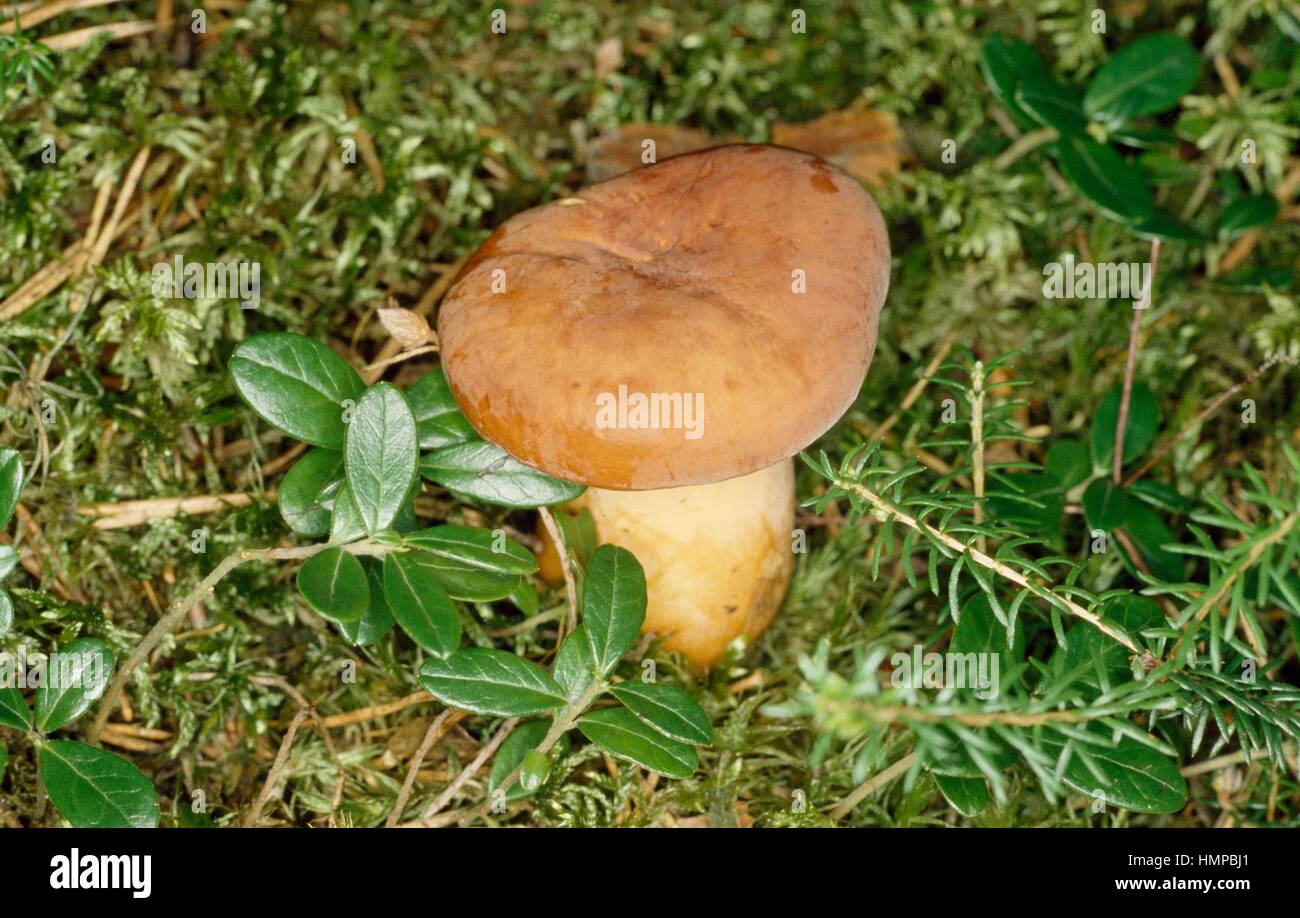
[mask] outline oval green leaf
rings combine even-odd
[[[8,525],[18,501],[22,487],[23,469],[20,454],[11,448],[0,449],[0,529]]]
[[[706,713],[689,693],[677,687],[653,683],[628,682],[610,686],[610,692],[644,723],[671,739],[692,744],[711,745],[713,741],[713,729]]]
[[[343,474],[343,455],[338,451],[314,448],[295,463],[282,481],[277,500],[282,517],[293,531],[312,538],[323,537],[330,532],[332,512],[321,504],[321,496],[326,487]]]
[[[452,491],[491,504],[508,507],[529,509],[566,502],[579,496],[586,488],[557,479],[522,464],[498,447],[481,440],[443,448],[425,455],[420,464],[420,471],[423,476]]]
[[[1065,489],[1070,489],[1084,481],[1091,474],[1092,464],[1087,448],[1080,442],[1073,440],[1058,440],[1048,449],[1044,464],[1046,474],[1052,477]]]
[[[1018,120],[1025,126],[1032,125],[1035,120],[1031,114],[1023,109],[1016,97],[1016,91],[1021,81],[1030,76],[1046,76],[1046,69],[1041,59],[1031,46],[1018,38],[995,32],[986,37],[981,50],[982,71],[989,86]]]
[[[1177,541],[1173,533],[1153,508],[1144,504],[1135,502],[1129,510],[1123,529],[1130,538],[1155,576],[1167,582],[1181,582],[1184,578],[1185,557],[1162,547]]]
[[[571,634],[564,639],[556,656],[553,669],[554,677],[563,690],[568,703],[575,704],[581,699],[596,678],[591,652],[585,625],[579,624]]]
[[[1082,502],[1086,521],[1089,527],[1107,532],[1125,524],[1135,504],[1127,490],[1115,484],[1108,478],[1099,478],[1092,481],[1084,492]]]
[[[357,509],[369,534],[388,527],[403,505],[416,474],[418,451],[414,416],[400,392],[390,384],[382,383],[369,388],[361,397],[348,424],[344,454],[347,477]]]
[[[358,646],[365,646],[375,642],[388,633],[396,621],[384,591],[382,562],[375,558],[366,558],[361,562],[366,574],[370,597],[369,604],[365,613],[356,621],[336,623],[344,637],[352,644]]]
[[[1154,439],[1159,421],[1159,412],[1156,398],[1150,389],[1142,383],[1134,383],[1131,392],[1129,409],[1125,427],[1123,461],[1126,465],[1144,452]],[[1106,393],[1099,404],[1093,422],[1091,436],[1092,452],[1095,464],[1109,472],[1111,468],[1122,391],[1122,387],[1118,386]]]
[[[16,686],[0,687],[0,725],[24,731],[30,730],[31,725],[31,712],[20,690]]]
[[[424,552],[449,560],[457,565],[501,574],[522,575],[534,573],[538,568],[537,559],[528,549],[508,538],[501,532],[459,525],[444,525],[405,534],[404,541]]]
[[[644,570],[634,556],[625,549],[606,544],[597,548],[591,556],[583,586],[582,613],[593,661],[598,673],[608,673],[635,640],[644,622],[646,605],[646,586]]]
[[[1164,813],[1178,811],[1187,800],[1187,786],[1175,762],[1159,752],[1128,737],[1123,737],[1112,749],[1089,744],[1085,747],[1077,745],[1062,777],[1065,784],[1077,791],[1095,798],[1101,797],[1105,803],[1144,813]],[[1041,741],[1049,754],[1057,755],[1063,743],[1046,734]],[[1088,755],[1105,778],[1104,782],[1097,777],[1078,754],[1078,748],[1086,748]]]
[[[1199,76],[1199,60],[1196,50],[1185,40],[1175,35],[1160,33],[1145,36],[1117,51],[1093,76],[1084,95],[1084,109],[1090,117],[1110,127],[1118,127],[1136,117],[1168,111],[1195,86]]]
[[[436,449],[478,439],[478,435],[460,410],[453,396],[443,371],[439,368],[427,374],[406,391],[406,397],[416,420],[419,446],[423,450]]]
[[[1219,234],[1222,239],[1232,239],[1251,229],[1268,225],[1274,222],[1279,212],[1278,200],[1270,194],[1247,195],[1237,199],[1224,212],[1219,223]]]
[[[229,368],[236,389],[247,404],[267,423],[298,439],[317,446],[341,450],[344,444],[343,401],[359,399],[365,386],[357,372],[325,344],[301,335],[277,332],[259,335],[240,343],[230,361]]]
[[[346,543],[366,535],[366,528],[355,501],[349,484],[345,480],[334,495],[329,541],[333,543]]]
[[[461,636],[461,625],[455,605],[430,571],[409,553],[392,553],[385,557],[383,563],[384,592],[397,623],[422,648],[438,657],[448,657],[457,650]]]
[[[1190,225],[1162,211],[1154,210],[1150,216],[1131,225],[1133,230],[1139,236],[1146,239],[1159,238],[1165,240],[1196,243],[1204,242],[1206,237]]]
[[[1084,137],[1063,135],[1056,145],[1059,163],[1062,171],[1081,193],[1099,207],[1106,215],[1123,222],[1134,222],[1148,220],[1155,211],[1151,193],[1138,169],[1111,148]]]
[[[525,757],[543,741],[550,727],[550,722],[545,720],[531,720],[519,724],[502,743],[493,759],[488,781],[489,792],[497,790],[515,769],[523,764]],[[521,799],[529,794],[517,781],[505,792],[506,800]]]
[[[0,587],[0,637],[3,637],[9,631],[12,626],[14,614],[12,600],[6,591]]]
[[[1085,135],[1087,123],[1078,94],[1075,90],[1060,83],[1043,74],[1029,74],[1022,79],[1016,91],[1016,99],[1023,110],[1042,126],[1053,128],[1062,134]]]
[[[328,548],[307,560],[299,570],[297,577],[298,589],[311,607],[325,618],[338,622],[354,622],[360,619],[368,609],[370,593],[365,572],[357,558],[339,548]]]
[[[488,648],[466,648],[445,659],[434,658],[425,662],[420,671],[419,682],[428,692],[447,705],[480,714],[521,717],[538,714],[565,705],[564,692],[551,676],[535,664],[507,652]]]
[[[693,774],[699,762],[695,747],[671,739],[645,724],[628,710],[621,707],[611,707],[595,711],[579,719],[577,726],[588,739],[615,757],[628,761],[668,777],[685,778]]]
[[[44,681],[35,692],[35,721],[37,729],[43,733],[51,732],[73,721],[88,709],[103,693],[111,677],[115,659],[113,653],[103,641],[95,638],[79,638],[61,647],[47,662]]]
[[[490,602],[506,598],[519,588],[522,579],[519,575],[491,572],[437,555],[427,555],[421,560],[452,599],[469,602]]]
[[[39,750],[38,763],[47,793],[61,815],[77,828],[155,828],[159,818],[159,806],[156,793],[148,778],[129,762],[115,754],[75,741],[60,740],[47,743]]]
[[[936,783],[944,797],[958,812],[967,817],[973,817],[985,809],[989,801],[987,784],[985,778],[968,778],[934,774]]]
[[[18,564],[18,554],[16,549],[12,545],[4,544],[0,544],[0,581],[9,575]],[[0,629],[1,635],[4,629]]]

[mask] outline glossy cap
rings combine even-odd
[[[454,395],[476,430],[524,463],[566,480],[613,490],[645,490],[709,483],[751,473],[799,452],[834,424],[854,401],[874,352],[878,314],[888,289],[890,258],[886,228],[876,204],[856,180],[814,155],[768,145],[731,145],[685,154],[607,181],[509,219],[479,248],[442,304],[438,325],[443,365]]]

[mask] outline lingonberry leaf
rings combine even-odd
[[[390,385],[381,383],[369,389],[360,397],[347,428],[344,455],[347,478],[358,512],[367,532],[371,534],[388,527],[404,504],[415,476],[418,457],[415,420],[402,394]]]
[[[38,762],[45,789],[60,814],[74,826],[80,828],[155,828],[159,818],[159,806],[156,793],[148,778],[130,762],[110,752],[75,741],[59,740],[45,743],[39,751]]]
[[[343,448],[345,429],[343,417],[346,401],[359,399],[365,386],[356,371],[326,345],[308,337],[289,333],[273,332],[249,338],[237,347],[228,366],[236,389],[245,402],[267,423],[298,439],[314,445],[339,450]]]

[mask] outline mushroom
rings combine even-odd
[[[458,404],[481,435],[530,467],[589,487],[576,504],[592,511],[599,540],[621,545],[636,555],[646,570],[648,601],[645,629],[666,637],[663,646],[705,667],[716,662],[737,635],[756,636],[771,621],[785,592],[793,562],[794,456],[832,426],[854,402],[874,352],[878,314],[888,288],[890,255],[885,225],[872,198],[855,179],[814,155],[769,145],[728,145],[673,157],[515,216],[498,228],[469,261],[440,309],[438,328],[444,370]]]

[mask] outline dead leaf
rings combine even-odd
[[[810,122],[798,124],[775,124],[771,136],[774,143],[815,154],[841,167],[848,173],[869,184],[879,185],[885,176],[897,173],[906,157],[906,149],[894,114],[869,110],[846,110],[827,114]]]
[[[587,178],[590,183],[600,182],[648,164],[642,158],[649,148],[647,141],[653,143],[653,162],[661,161],[669,157],[726,143],[740,141],[739,137],[715,137],[693,128],[667,124],[631,123],[620,126],[617,132],[600,137],[589,143],[587,155]]]
[[[909,155],[895,115],[871,110],[848,110],[830,113],[812,121],[799,124],[774,124],[772,131],[772,143],[815,154],[839,166],[858,179],[878,186],[886,175],[897,173]],[[620,126],[617,132],[594,139],[587,150],[587,179],[594,184],[648,164],[645,160],[649,142],[653,142],[653,161],[658,162],[672,156],[725,144],[743,142],[738,135],[710,135],[693,128],[667,124],[631,123]]]
[[[434,342],[435,337],[426,319],[422,316],[410,310],[392,307],[378,309],[378,316],[381,323],[390,336],[406,351]]]
[[[618,37],[612,37],[602,42],[597,48],[595,55],[595,74],[598,79],[603,79],[607,76],[618,71],[624,65],[624,59],[622,43]]]

